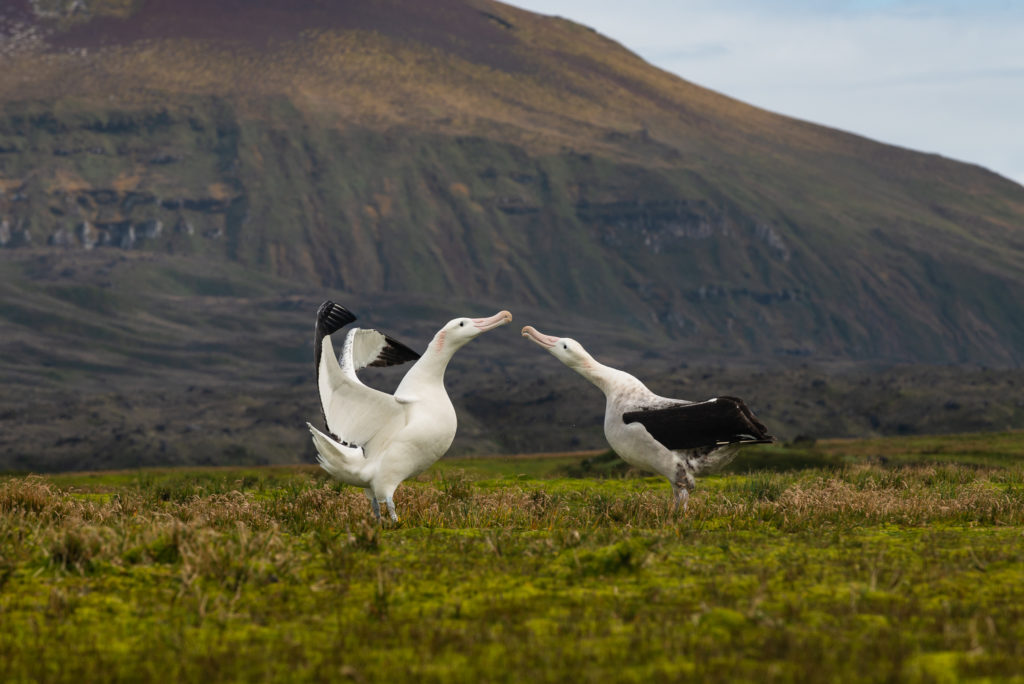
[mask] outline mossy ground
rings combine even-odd
[[[334,484],[307,467],[141,471],[6,478],[0,492],[0,680],[246,680],[667,681],[1020,681],[1024,651],[1024,466],[1001,446],[989,464],[930,463],[907,443],[907,458],[704,477],[685,514],[671,515],[667,483],[653,478],[557,478],[572,458],[445,462],[397,492],[401,523],[377,526],[361,491]],[[875,444],[894,455],[900,441]],[[860,442],[842,453],[874,451]]]

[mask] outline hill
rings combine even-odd
[[[0,278],[3,369],[7,387],[8,462],[59,462],[129,453],[122,445],[138,437],[144,457],[184,459],[289,460],[297,454],[272,438],[215,438],[200,416],[247,410],[239,395],[268,410],[281,437],[310,415],[304,377],[309,313],[330,292],[375,324],[420,337],[451,316],[506,307],[542,329],[574,335],[603,353],[671,375],[669,387],[687,382],[681,360],[700,378],[726,358],[775,379],[753,382],[745,369],[725,391],[765,392],[762,405],[787,406],[783,434],[915,430],[956,418],[984,392],[953,371],[894,370],[881,384],[913,375],[908,403],[881,414],[865,404],[890,398],[834,399],[840,408],[804,408],[791,380],[858,376],[847,364],[978,364],[1018,368],[1024,355],[1024,248],[1024,188],[978,167],[905,150],[758,110],[654,68],[621,46],[580,25],[481,0],[340,2],[115,0],[6,2],[0,20]],[[527,408],[536,400],[535,360],[509,340],[470,353],[452,386],[473,414],[466,427],[477,448],[561,447],[578,409],[561,407],[555,432],[513,429],[506,400],[479,396],[482,386]],[[1020,427],[1021,412],[1012,397],[996,393],[954,429]],[[294,416],[265,393],[295,382]],[[176,439],[161,438],[157,425],[176,426],[204,426]],[[551,368],[555,401],[572,381]],[[205,387],[221,399],[186,397],[189,387]],[[75,427],[55,428],[52,411],[71,416]],[[501,384],[481,382],[488,369],[504,369]],[[804,362],[828,365],[828,370],[800,371]],[[55,431],[54,443],[43,447],[37,435]],[[102,449],[81,420],[103,433]],[[204,439],[201,459],[187,444]],[[154,383],[171,398],[157,402]],[[166,416],[149,420],[138,407]]]

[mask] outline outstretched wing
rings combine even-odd
[[[367,366],[389,366],[419,358],[418,354],[395,340],[374,330],[353,329],[347,336],[341,365],[334,351],[330,334],[357,319],[352,313],[342,306],[326,300],[318,310],[315,334],[316,373],[323,417],[327,429],[336,440],[342,443],[363,446],[378,432],[395,421],[404,421],[404,411],[393,396],[366,386],[356,377],[356,371]]]
[[[372,329],[363,329],[355,328],[348,333],[343,350],[343,367],[346,372],[354,376],[355,372],[367,366],[378,367],[397,365],[419,359],[419,355],[403,344],[384,334]]]
[[[741,399],[724,396],[702,402],[675,405],[665,408],[642,409],[623,413],[623,421],[628,424],[638,422],[659,442],[670,450],[683,450],[743,443],[763,443],[775,441],[763,426]]]
[[[344,359],[346,367],[344,371],[335,356],[330,337],[324,337],[322,344],[322,360],[319,366],[318,381],[322,410],[327,429],[336,440],[344,445],[364,446],[375,435],[397,421],[404,422],[404,410],[394,396],[366,386],[356,377],[355,372],[348,359]]]
[[[323,350],[323,339],[358,318],[344,307],[329,300],[322,303],[317,312],[314,337],[314,352],[315,374],[318,378]]]

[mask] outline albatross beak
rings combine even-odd
[[[484,318],[472,319],[475,327],[482,333],[509,323],[512,319],[512,315],[508,310],[504,310],[490,317]]]
[[[527,325],[522,330],[522,335],[526,337],[541,346],[547,349],[553,348],[557,343],[559,338],[547,335],[541,333],[531,326]]]

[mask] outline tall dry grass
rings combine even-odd
[[[762,473],[730,477],[696,490],[686,511],[673,514],[666,485],[652,479],[648,488],[615,480],[567,486],[564,481],[532,481],[481,487],[457,472],[401,487],[396,497],[402,528],[523,529],[648,528],[682,526],[737,528],[770,525],[791,531],[826,525],[896,524],[901,525],[959,524],[1016,525],[1024,524],[1024,477],[1021,469],[980,469],[961,466],[888,468],[860,466],[833,471],[813,471],[801,474]],[[59,489],[42,477],[10,478],[0,484],[0,536],[4,541],[4,556],[34,554],[38,562],[69,571],[88,572],[93,563],[183,563],[186,574],[209,575],[228,581],[239,568],[226,561],[226,553],[239,560],[246,573],[288,573],[288,563],[275,559],[282,536],[333,535],[348,542],[374,546],[392,525],[386,522],[378,533],[363,492],[299,473],[294,479],[274,488],[229,489],[218,484],[212,493],[184,479],[175,485],[124,487],[111,494],[91,494]],[[258,565],[268,558],[273,570]]]

